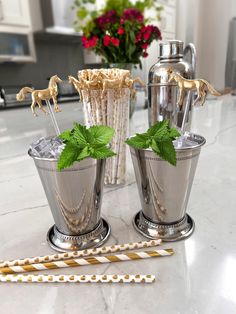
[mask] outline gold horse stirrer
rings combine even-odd
[[[45,101],[48,109],[49,111],[50,117],[56,133],[59,136],[60,132],[54,113],[54,111],[56,112],[60,112],[61,111],[59,107],[57,102],[58,88],[57,83],[59,83],[63,81],[56,75],[55,75],[50,78],[48,88],[40,90],[35,90],[29,87],[26,87],[22,88],[16,96],[17,101],[22,101],[24,100],[27,93],[31,93],[32,102],[31,106],[31,110],[34,116],[37,116],[36,111],[36,104],[45,114],[49,114],[48,113],[44,108],[42,102],[43,101]],[[54,106],[54,110],[51,108],[50,99],[54,100],[53,101]]]

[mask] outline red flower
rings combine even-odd
[[[120,40],[116,38],[111,38],[111,41],[114,46],[119,46]]]
[[[148,45],[149,44],[145,43],[141,45],[142,48],[146,50],[148,47]]]
[[[148,30],[147,33],[146,31],[143,35],[144,40],[148,40],[150,38],[151,34]]]
[[[87,48],[92,48],[96,46],[98,39],[98,37],[94,36],[93,37],[89,39],[85,36],[82,36],[82,42],[84,47]]]
[[[103,39],[103,44],[104,46],[108,46],[109,45],[111,41],[111,37],[109,35],[105,35]]]
[[[89,40],[90,48],[91,48],[95,47],[97,43],[98,39],[98,37],[94,36]]]
[[[89,48],[88,40],[87,37],[83,36],[82,37],[82,43],[85,48]]]
[[[118,34],[121,35],[123,35],[125,32],[123,28],[121,26],[118,30]]]
[[[141,40],[141,36],[142,36],[141,32],[137,34],[136,39],[136,43],[137,43]]]
[[[145,51],[143,54],[143,56],[145,59],[148,55],[149,54]]]

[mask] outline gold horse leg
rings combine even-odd
[[[44,108],[42,104],[42,103],[41,99],[38,99],[37,102],[38,105],[41,110],[47,115],[48,115],[48,113]]]
[[[201,96],[201,99],[199,103],[199,106],[203,106],[204,103],[206,99],[207,93],[208,92],[204,91]]]
[[[36,117],[37,116],[35,108],[37,103],[34,98],[31,105],[31,110],[34,117]]]
[[[197,97],[194,102],[193,105],[194,107],[199,101],[201,104],[202,97],[200,88],[197,88]]]
[[[184,99],[184,90],[183,86],[179,86],[179,93],[177,103],[177,107],[178,105],[181,109],[182,108]]]
[[[61,112],[61,110],[58,105],[57,102],[56,96],[52,96],[53,101],[54,105],[54,111],[57,112]]]

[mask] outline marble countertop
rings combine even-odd
[[[187,211],[194,219],[196,226],[194,234],[188,239],[174,243],[165,243],[162,248],[172,248],[176,251],[173,256],[163,258],[79,268],[51,271],[55,273],[86,273],[90,274],[135,273],[149,273],[157,275],[157,282],[148,285],[72,284],[0,284],[0,313],[15,314],[26,314],[31,313],[40,314],[115,313],[113,314],[130,313],[139,314],[143,313],[188,314],[236,313],[236,195],[236,143],[235,139],[236,125],[236,99],[228,96],[221,99],[208,101],[204,107],[194,108],[192,130],[206,137],[207,143],[202,149]],[[53,133],[48,119],[41,116],[37,119],[32,119],[29,107],[0,111],[0,260],[48,254],[53,253],[46,241],[46,234],[53,221],[34,163],[27,154],[28,145],[35,138]],[[127,182],[125,186],[114,188],[105,188],[102,208],[103,216],[111,223],[112,233],[107,244],[121,243],[144,240],[132,227],[132,220],[135,213],[141,209],[131,162],[129,156]],[[81,109],[77,104],[62,104],[63,113],[58,115],[59,126],[62,130],[70,126],[73,120],[83,121]],[[147,111],[136,111],[130,124],[130,132],[144,131],[147,125]]]

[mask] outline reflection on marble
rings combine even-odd
[[[36,285],[24,284],[0,284],[1,305],[0,313],[15,314],[15,313],[60,314],[95,313],[140,313],[221,314],[236,313],[236,212],[235,208],[236,202],[235,192],[236,188],[236,143],[235,139],[236,129],[236,99],[226,96],[222,99],[209,101],[205,106],[195,108],[193,118],[193,131],[206,137],[207,143],[202,150],[187,212],[195,219],[196,229],[193,235],[187,240],[163,245],[164,248],[173,247],[176,253],[171,257],[156,259],[68,269],[62,270],[63,273],[145,273],[154,273],[157,277],[157,282],[151,285],[114,285],[40,284]],[[32,160],[27,155],[27,149],[30,142],[40,136],[52,134],[53,130],[48,120],[42,116],[34,120],[28,108],[0,111],[0,237],[1,241],[0,252],[0,260],[53,253],[46,242],[46,232],[53,222],[41,184]],[[108,244],[135,241],[144,239],[135,232],[132,226],[133,215],[140,209],[140,204],[133,171],[129,155],[128,160],[128,177],[126,186],[118,188],[106,188],[102,207],[103,215],[111,224],[112,234]],[[80,104],[62,104],[62,113],[57,115],[61,129],[67,129],[74,120],[83,121]],[[131,120],[130,133],[144,131],[147,126],[147,111],[137,111]],[[54,273],[60,273],[57,269]]]

